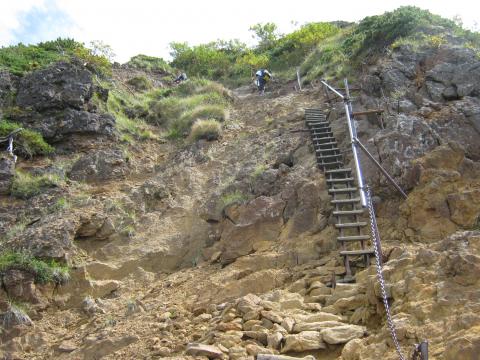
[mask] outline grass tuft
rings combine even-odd
[[[194,123],[191,129],[190,138],[191,140],[196,141],[202,139],[209,141],[217,140],[221,135],[221,125],[218,121],[211,119],[207,120],[199,120]]]
[[[59,175],[55,174],[32,175],[28,173],[17,170],[15,174],[14,179],[11,185],[10,192],[12,196],[23,199],[28,199],[32,197],[40,194],[46,189],[59,186],[63,183],[63,179]]]

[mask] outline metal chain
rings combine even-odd
[[[371,197],[371,192],[370,187],[367,186],[366,189],[367,205],[369,213],[372,239],[376,260],[376,265],[377,277],[380,284],[381,292],[386,313],[387,320],[387,324],[389,328],[394,345],[399,356],[400,360],[405,360],[403,353],[397,338],[395,325],[391,316],[390,307],[388,303],[388,299],[385,287],[385,281],[383,276],[381,258],[382,255],[380,249],[380,238],[376,221],[375,213]]]

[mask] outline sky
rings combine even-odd
[[[187,42],[191,45],[222,39],[227,40],[236,38],[249,44],[254,44],[249,27],[257,23],[275,22],[282,33],[292,31],[296,25],[308,22],[342,20],[349,21],[358,21],[367,16],[380,14],[403,5],[415,5],[447,18],[460,17],[467,28],[479,30],[480,22],[480,2],[472,0],[424,0],[408,1],[386,0],[344,0],[340,1],[310,0],[283,1],[279,0],[222,0],[176,0],[172,1],[150,0],[0,0],[0,46],[14,45],[18,43],[31,44],[63,37],[71,37],[88,45],[91,41],[100,40],[112,47],[116,55],[115,60],[122,63],[137,54],[143,54],[169,58],[169,42]]]

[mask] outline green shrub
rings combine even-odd
[[[320,77],[325,79],[342,77],[348,73],[350,69],[350,63],[343,49],[342,44],[346,34],[349,30],[347,29],[324,41],[313,51],[308,55],[300,67],[300,71],[303,83],[308,83],[317,78]]]
[[[59,38],[56,40],[40,43],[36,45],[26,45],[19,43],[18,45],[0,48],[0,69],[6,69],[12,73],[21,76],[27,72],[42,68],[59,61],[64,60],[68,60],[72,57],[76,57],[87,63],[91,69],[102,74],[109,74],[111,71],[111,65],[108,59],[103,56],[95,55],[91,49],[86,48],[84,44],[77,42],[72,39],[65,39]]]
[[[47,143],[46,143],[41,134],[37,132],[27,129],[23,129],[20,133],[16,134],[14,140],[14,149],[17,149],[21,155],[31,157],[35,155],[43,155],[52,153],[55,149]],[[13,131],[22,127],[21,125],[16,123],[5,120],[0,120],[0,137],[5,137]]]
[[[27,199],[40,194],[46,189],[59,186],[63,181],[59,176],[55,174],[51,174],[37,175],[35,176],[28,173],[17,170],[14,177],[10,190],[10,194],[18,198]]]
[[[151,89],[153,86],[151,81],[145,76],[137,76],[128,80],[126,83],[134,88],[135,90],[140,91],[145,91]]]
[[[221,124],[215,120],[211,119],[209,120],[199,120],[194,123],[191,129],[190,138],[195,141],[202,139],[209,141],[215,140],[219,138],[221,134]]]
[[[363,53],[376,53],[391,45],[397,38],[406,37],[419,31],[419,29],[426,27],[439,26],[450,29],[455,29],[460,28],[451,20],[446,19],[414,6],[403,6],[391,12],[386,12],[382,15],[366,17],[359,24],[346,38],[343,44],[344,50],[349,55],[357,56]]]
[[[130,67],[141,69],[154,72],[168,73],[172,73],[172,68],[164,59],[156,57],[139,54],[131,58],[126,64]]]
[[[53,260],[46,261],[36,258],[29,254],[23,252],[13,251],[5,251],[0,254],[0,274],[2,275],[11,269],[17,269],[27,271],[34,275],[35,282],[41,284],[52,283],[60,285],[66,283],[69,279],[69,267],[60,264]]]

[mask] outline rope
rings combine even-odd
[[[395,325],[392,318],[385,288],[385,281],[383,276],[382,267],[382,263],[380,245],[380,237],[379,233],[372,201],[371,196],[371,192],[370,187],[367,186],[366,189],[367,205],[369,213],[372,239],[376,260],[377,277],[380,284],[381,292],[386,313],[387,320],[387,324],[390,331],[393,342],[400,359],[401,360],[405,360],[404,356],[397,337]]]

